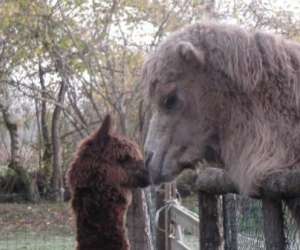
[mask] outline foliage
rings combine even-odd
[[[260,28],[275,31],[292,38],[299,39],[299,10],[293,6],[281,6],[280,1],[264,2],[255,0],[245,1],[191,1],[181,0],[177,1],[121,0],[106,1],[66,0],[61,1],[29,0],[12,0],[2,2],[0,9],[0,83],[9,94],[12,113],[19,114],[18,122],[22,139],[22,160],[26,169],[45,169],[45,175],[49,175],[49,160],[55,152],[46,151],[53,142],[44,135],[44,128],[48,129],[49,136],[55,108],[59,106],[62,110],[59,128],[59,143],[63,145],[61,166],[65,169],[78,141],[89,133],[100,124],[104,115],[109,112],[113,113],[118,129],[136,139],[138,138],[139,120],[143,117],[139,112],[142,100],[142,89],[139,84],[140,70],[146,52],[150,51],[169,33],[184,25],[208,18],[224,22],[238,23],[249,28]],[[9,137],[1,132],[0,145],[0,163],[4,165],[9,157]],[[62,82],[66,82],[66,91],[63,102],[58,100],[58,93]],[[1,131],[3,126],[0,122]]]

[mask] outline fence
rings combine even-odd
[[[192,212],[177,201],[172,201],[160,212],[164,214],[169,225],[166,229],[165,234],[167,244],[158,246],[158,250],[192,250],[205,249],[252,250],[262,250],[269,249],[274,250],[276,249],[281,250],[285,249],[290,250],[300,250],[300,244],[299,237],[295,223],[291,217],[286,207],[283,207],[283,217],[286,224],[281,226],[284,236],[284,245],[280,242],[276,232],[274,234],[274,228],[278,222],[274,221],[274,213],[272,205],[268,207],[268,204],[263,204],[262,200],[257,200],[231,194],[223,197],[223,201],[219,205],[218,209],[223,211],[222,226],[223,230],[221,243],[217,249],[212,246],[200,248],[201,238],[201,231],[199,216],[197,212]],[[269,221],[270,225],[264,225],[264,221]],[[269,235],[266,235],[265,228],[267,228]],[[224,214],[229,211],[231,214]],[[226,202],[227,206],[223,206]],[[264,209],[268,214],[264,213]],[[265,218],[269,216],[271,218]]]
[[[168,234],[170,242],[170,250],[199,250],[199,217],[196,213],[192,212],[183,206],[178,203],[173,203],[169,209],[169,218],[173,229]],[[237,249],[242,250],[251,250],[255,249],[259,250],[266,249],[264,239],[262,235],[262,218],[261,214],[255,214],[259,217],[251,216],[251,213],[244,211],[244,213],[239,215],[237,219],[239,225],[237,235]],[[260,201],[253,201],[252,209],[260,206]],[[251,210],[251,206],[247,208]]]
[[[68,203],[42,203],[34,205],[30,204],[0,203],[0,250],[71,250],[75,249],[75,238],[74,225]],[[256,200],[236,195],[228,195],[227,197],[233,200],[223,207],[224,203],[219,205],[218,209],[223,210],[224,238],[228,238],[221,244],[225,249],[236,250],[261,250],[268,249],[265,243],[263,205],[261,200]],[[195,207],[198,207],[197,202],[197,196],[192,198],[194,203],[193,208],[196,209],[192,212],[185,207],[193,201],[185,201],[185,203],[175,202],[171,203],[161,211],[161,215],[167,215],[167,232],[164,233],[160,231],[158,235],[167,237],[168,249],[161,246],[154,250],[198,250],[200,245],[199,212]],[[283,206],[283,212],[285,224],[284,229],[287,244],[286,249],[291,250],[300,250],[300,243],[295,225],[287,209]],[[169,190],[167,195],[170,199],[170,193],[175,192]],[[224,211],[229,211],[230,215],[224,215]],[[164,221],[159,226],[163,228],[165,225]],[[226,247],[226,241],[231,242]],[[207,221],[206,217],[203,221]]]
[[[199,234],[199,219],[197,215],[179,204],[175,204],[170,207],[170,220],[174,228],[174,233],[168,236],[170,238],[171,244],[171,249],[174,250],[190,250],[189,246],[184,241],[184,234],[189,234],[192,238],[192,236],[197,237]]]

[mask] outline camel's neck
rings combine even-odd
[[[82,193],[74,196],[73,203],[73,207],[76,213],[77,225],[77,237],[78,245],[77,250],[129,250],[129,246],[125,228],[125,215],[128,205],[123,193],[116,189],[112,188],[109,190],[105,190],[105,192],[101,192],[101,190],[86,189],[83,195]]]

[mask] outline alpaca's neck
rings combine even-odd
[[[123,193],[116,189],[112,188],[109,190],[104,190],[102,193],[100,189],[96,191],[91,189],[85,190],[85,194],[79,194],[73,199],[73,207],[76,213],[77,225],[77,232],[78,250],[130,250],[125,229],[125,215],[128,207],[127,200]],[[74,202],[79,203],[81,204],[74,204]]]

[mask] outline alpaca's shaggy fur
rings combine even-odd
[[[113,134],[110,130],[110,117],[107,116],[101,128],[83,141],[79,147],[74,160],[71,164],[68,174],[68,182],[72,195],[72,207],[76,218],[77,236],[77,250],[126,250],[130,249],[125,226],[126,212],[131,202],[131,188],[142,187],[148,185],[148,174],[144,167],[142,155],[137,145],[128,139],[116,134]]]

